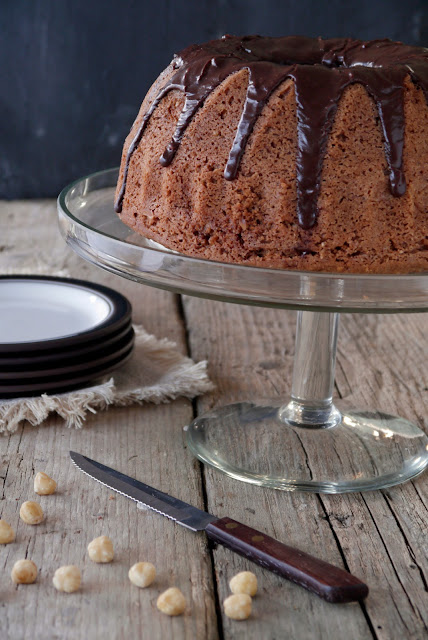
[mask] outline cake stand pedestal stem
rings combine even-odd
[[[243,401],[217,408],[196,418],[187,428],[187,441],[191,449],[199,459],[237,479],[263,486],[285,490],[299,490],[326,493],[338,493],[376,489],[391,486],[417,476],[428,466],[428,437],[417,426],[405,419],[376,410],[355,410],[339,403],[340,411],[333,403],[333,394],[339,315],[334,312],[316,312],[303,310],[298,312],[291,398],[287,403],[270,399]]]
[[[337,340],[339,321],[339,314],[324,312],[298,311],[297,319],[294,368],[290,402],[280,409],[279,418],[285,423],[294,427],[313,428],[327,428],[337,425],[341,419],[341,415],[332,402],[335,368]]]

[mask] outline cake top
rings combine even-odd
[[[224,172],[224,177],[230,181],[235,177],[250,134],[259,115],[273,91],[288,77],[294,80],[298,124],[297,141],[297,214],[299,225],[309,230],[316,222],[322,165],[329,134],[341,95],[346,87],[355,83],[362,84],[376,103],[383,132],[391,191],[396,196],[404,195],[406,187],[403,165],[404,127],[404,87],[407,76],[422,89],[428,101],[428,49],[410,46],[388,40],[359,41],[348,38],[327,39],[292,36],[277,38],[254,36],[239,37],[226,35],[222,38],[199,45],[191,45],[175,56],[171,64],[175,72],[150,105],[128,150],[122,182],[115,208],[121,210],[130,158],[137,147],[152,114],[164,96],[171,90],[181,90],[185,96],[184,105],[172,138],[160,159],[162,165],[167,166],[172,162],[186,129],[193,117],[213,90],[230,75],[242,69],[247,69],[249,74],[246,99],[234,140]]]
[[[387,39],[364,41],[348,38],[336,38],[326,39],[301,36],[267,37],[252,35],[241,37],[226,35],[220,39],[201,44],[191,45],[174,56],[172,63],[177,68],[183,64],[192,65],[202,59],[206,60],[207,54],[210,59],[228,58],[244,62],[269,62],[281,65],[313,65],[320,64],[330,67],[338,67],[350,68],[355,66],[384,67],[421,61],[428,65],[428,49],[420,47],[410,46]]]

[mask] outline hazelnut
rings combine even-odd
[[[242,620],[246,619],[250,616],[251,612],[252,600],[248,594],[234,594],[225,599],[223,603],[225,615],[230,618],[236,620]]]
[[[108,563],[112,561],[114,556],[113,544],[110,538],[106,536],[100,536],[91,541],[88,546],[88,553],[91,560],[97,563]]]
[[[7,544],[13,542],[15,538],[15,533],[11,526],[4,520],[0,519],[0,544]]]
[[[237,574],[230,580],[229,585],[231,590],[233,594],[246,594],[252,597],[257,593],[257,578],[252,572],[248,571],[244,571]]]
[[[80,570],[77,566],[71,565],[63,566],[56,570],[53,579],[53,584],[57,590],[69,593],[76,591],[80,588],[81,580],[81,574]]]
[[[42,507],[36,502],[30,501],[26,501],[21,505],[20,512],[20,516],[22,520],[26,523],[31,525],[35,525],[41,523],[44,519],[44,513]]]
[[[36,579],[37,575],[37,567],[33,561],[26,559],[16,561],[12,569],[11,574],[12,581],[16,584],[27,584],[34,583]]]
[[[149,562],[138,562],[131,567],[128,573],[129,578],[132,583],[138,587],[143,588],[148,587],[154,580],[156,576],[156,572],[155,568],[153,564]]]
[[[52,494],[56,491],[57,483],[44,472],[38,472],[34,479],[34,490],[37,494],[42,495],[48,495]]]
[[[170,616],[174,616],[182,614],[185,610],[186,606],[186,600],[180,589],[175,587],[171,587],[164,592],[158,597],[157,602],[157,608],[163,613]]]

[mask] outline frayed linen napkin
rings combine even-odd
[[[24,419],[34,426],[40,425],[50,414],[55,412],[64,419],[67,427],[81,428],[88,413],[95,413],[106,408],[110,405],[123,406],[146,402],[160,403],[169,401],[181,396],[192,398],[212,390],[213,386],[207,375],[207,361],[197,363],[177,351],[176,344],[166,339],[159,339],[149,334],[140,326],[134,326],[135,336],[135,345],[131,358],[106,379],[96,385],[56,395],[43,394],[37,397],[0,400],[0,433],[8,434],[15,431]]]

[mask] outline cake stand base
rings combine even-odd
[[[200,460],[239,480],[262,486],[285,490],[295,490],[328,493],[340,493],[383,488],[404,482],[420,474],[428,465],[428,438],[418,427],[405,419],[374,411],[339,411],[334,405],[330,413],[330,426],[314,425],[303,427],[290,419],[297,409],[295,401],[283,406],[268,401],[255,404],[243,402],[221,407],[194,420],[187,429],[187,442],[192,451]]]

